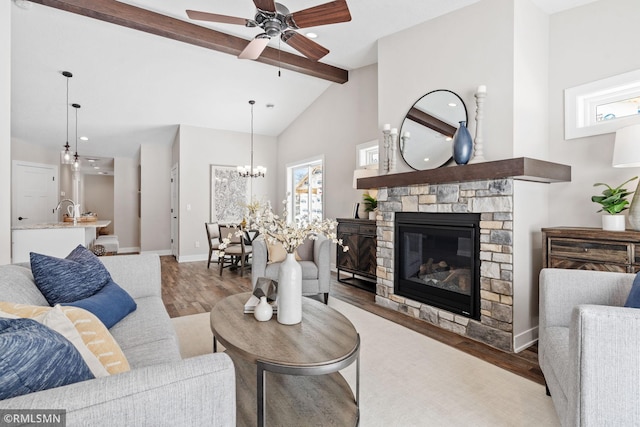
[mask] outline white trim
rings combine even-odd
[[[162,250],[144,251],[139,253],[142,254],[156,254],[160,256],[163,256],[172,255],[171,250],[172,249],[164,249],[166,250]]]
[[[138,254],[140,251],[140,247],[128,247],[124,248],[122,247],[118,249],[118,253],[121,254]]]
[[[535,327],[527,330],[515,336],[513,342],[514,352],[517,353],[529,347],[538,341],[539,326],[535,326]]]
[[[593,113],[596,106],[601,104],[629,98],[631,94],[640,93],[640,70],[636,70],[564,90],[565,114],[565,140],[614,132],[621,128],[635,124],[640,124],[640,115],[623,117],[616,119],[599,122],[595,122],[589,118],[596,117]]]
[[[204,253],[206,254],[201,254],[184,256],[180,256],[176,259],[178,263],[189,262],[204,261],[208,261],[208,253]]]

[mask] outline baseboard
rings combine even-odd
[[[207,261],[208,259],[208,254],[199,254],[195,255],[183,256],[178,256],[177,259],[178,263],[189,262],[203,261]],[[216,261],[215,257],[212,261],[212,262]]]
[[[537,325],[535,327],[525,331],[519,334],[514,337],[514,352],[518,353],[519,352],[529,347],[537,342],[538,338],[538,333],[539,329]]]
[[[138,254],[140,251],[140,247],[121,247],[118,249],[118,253],[121,254]]]
[[[147,251],[141,252],[141,254],[156,254],[160,256],[163,256],[172,255],[172,253],[170,249],[166,249],[168,250]]]

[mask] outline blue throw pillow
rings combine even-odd
[[[66,338],[45,326],[31,319],[0,319],[0,399],[5,399],[30,393],[95,378],[78,351]]]
[[[136,310],[137,306],[135,302],[128,293],[112,280],[95,294],[87,298],[72,302],[61,304],[62,305],[80,307],[92,313],[101,320],[106,327],[110,328],[130,313]]]
[[[111,280],[111,276],[102,263],[93,253],[80,244],[67,257],[63,259],[31,252],[30,257],[31,268],[35,283],[50,305],[71,302],[89,297],[101,289]]]
[[[630,292],[626,301],[623,307],[640,308],[640,273],[638,273],[635,278]]]

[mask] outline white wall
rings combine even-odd
[[[484,155],[487,160],[499,160],[513,157],[514,41],[514,2],[510,0],[483,0],[472,5],[384,38],[378,41],[379,107],[379,128],[386,122],[399,129],[408,110],[418,98],[431,91],[439,89],[448,89],[458,94],[465,102],[469,119],[467,125],[473,137],[475,133],[475,102],[474,93],[481,83],[487,86],[484,121]],[[398,172],[413,170],[398,156]]]
[[[569,140],[564,140],[564,90],[579,85],[640,68],[640,57],[638,53],[638,19],[640,15],[640,2],[636,0],[603,0],[550,16],[549,120],[550,124],[549,139],[550,160],[572,165],[572,179],[570,183],[553,184],[549,200],[550,226],[586,226],[601,227],[601,214],[595,212],[600,208],[591,201],[591,196],[600,193],[601,189],[592,187],[595,182],[605,182],[611,185],[617,185],[640,173],[638,168],[619,169],[611,167],[614,133]]]
[[[108,234],[114,234],[115,221],[114,214],[114,177],[107,175],[99,175],[85,174],[83,178],[84,184],[83,210],[97,213],[99,219],[111,219],[111,224],[103,230]]]
[[[6,201],[11,201],[11,91],[11,9],[12,3],[8,1],[0,2],[0,93],[4,94],[0,99],[0,200],[4,201],[0,206],[0,265],[11,263],[11,204]]]
[[[210,168],[211,164],[236,166],[248,164],[250,159],[250,134],[180,125],[179,136],[174,143],[174,158],[169,162],[174,165],[179,159],[179,262],[208,259],[208,247],[204,223],[210,220]],[[275,137],[254,134],[254,165],[261,165],[267,167],[267,177],[253,179],[253,197],[261,201],[263,197],[274,203],[276,192],[276,160],[278,149]],[[256,107],[255,120],[260,120],[259,111]],[[176,150],[179,156],[176,160]],[[168,197],[170,192],[168,187],[167,192]],[[200,247],[195,247],[197,241]],[[166,173],[170,172],[169,166]]]
[[[376,64],[359,69],[350,71],[349,81],[343,85],[333,84],[278,137],[277,195],[280,202],[286,198],[286,165],[320,155],[324,155],[323,191],[325,196],[325,218],[352,217],[353,203],[362,201],[362,190],[352,189],[353,172],[356,166],[356,145],[376,139],[380,139],[377,123],[377,107],[378,103],[377,88],[377,68]]]
[[[143,143],[140,148],[140,154],[141,176],[140,180],[141,202],[140,245],[141,252],[152,252],[164,255],[171,254],[170,229],[170,171],[172,162],[171,155],[171,145],[158,143]]]
[[[115,195],[113,204],[114,234],[118,236],[120,251],[124,253],[140,251],[140,218],[138,217],[139,199],[138,191],[139,187],[138,170],[138,159],[116,157],[114,160],[114,177],[113,190]]]
[[[548,159],[548,72],[549,40],[549,16],[536,7],[530,0],[516,0],[514,4],[514,26],[513,107],[513,157],[530,157],[540,159]]]

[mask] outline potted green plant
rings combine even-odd
[[[615,231],[625,231],[625,217],[619,214],[628,208],[629,202],[625,198],[634,192],[630,191],[622,187],[626,184],[638,178],[637,175],[614,188],[604,183],[595,183],[593,187],[605,185],[606,189],[602,191],[602,195],[592,196],[591,201],[599,204],[603,207],[597,212],[606,212],[602,218],[604,230]]]
[[[368,212],[369,216],[369,219],[374,220],[376,219],[377,203],[377,199],[369,194],[370,193],[365,193],[364,192],[363,197],[365,208],[365,212]]]

